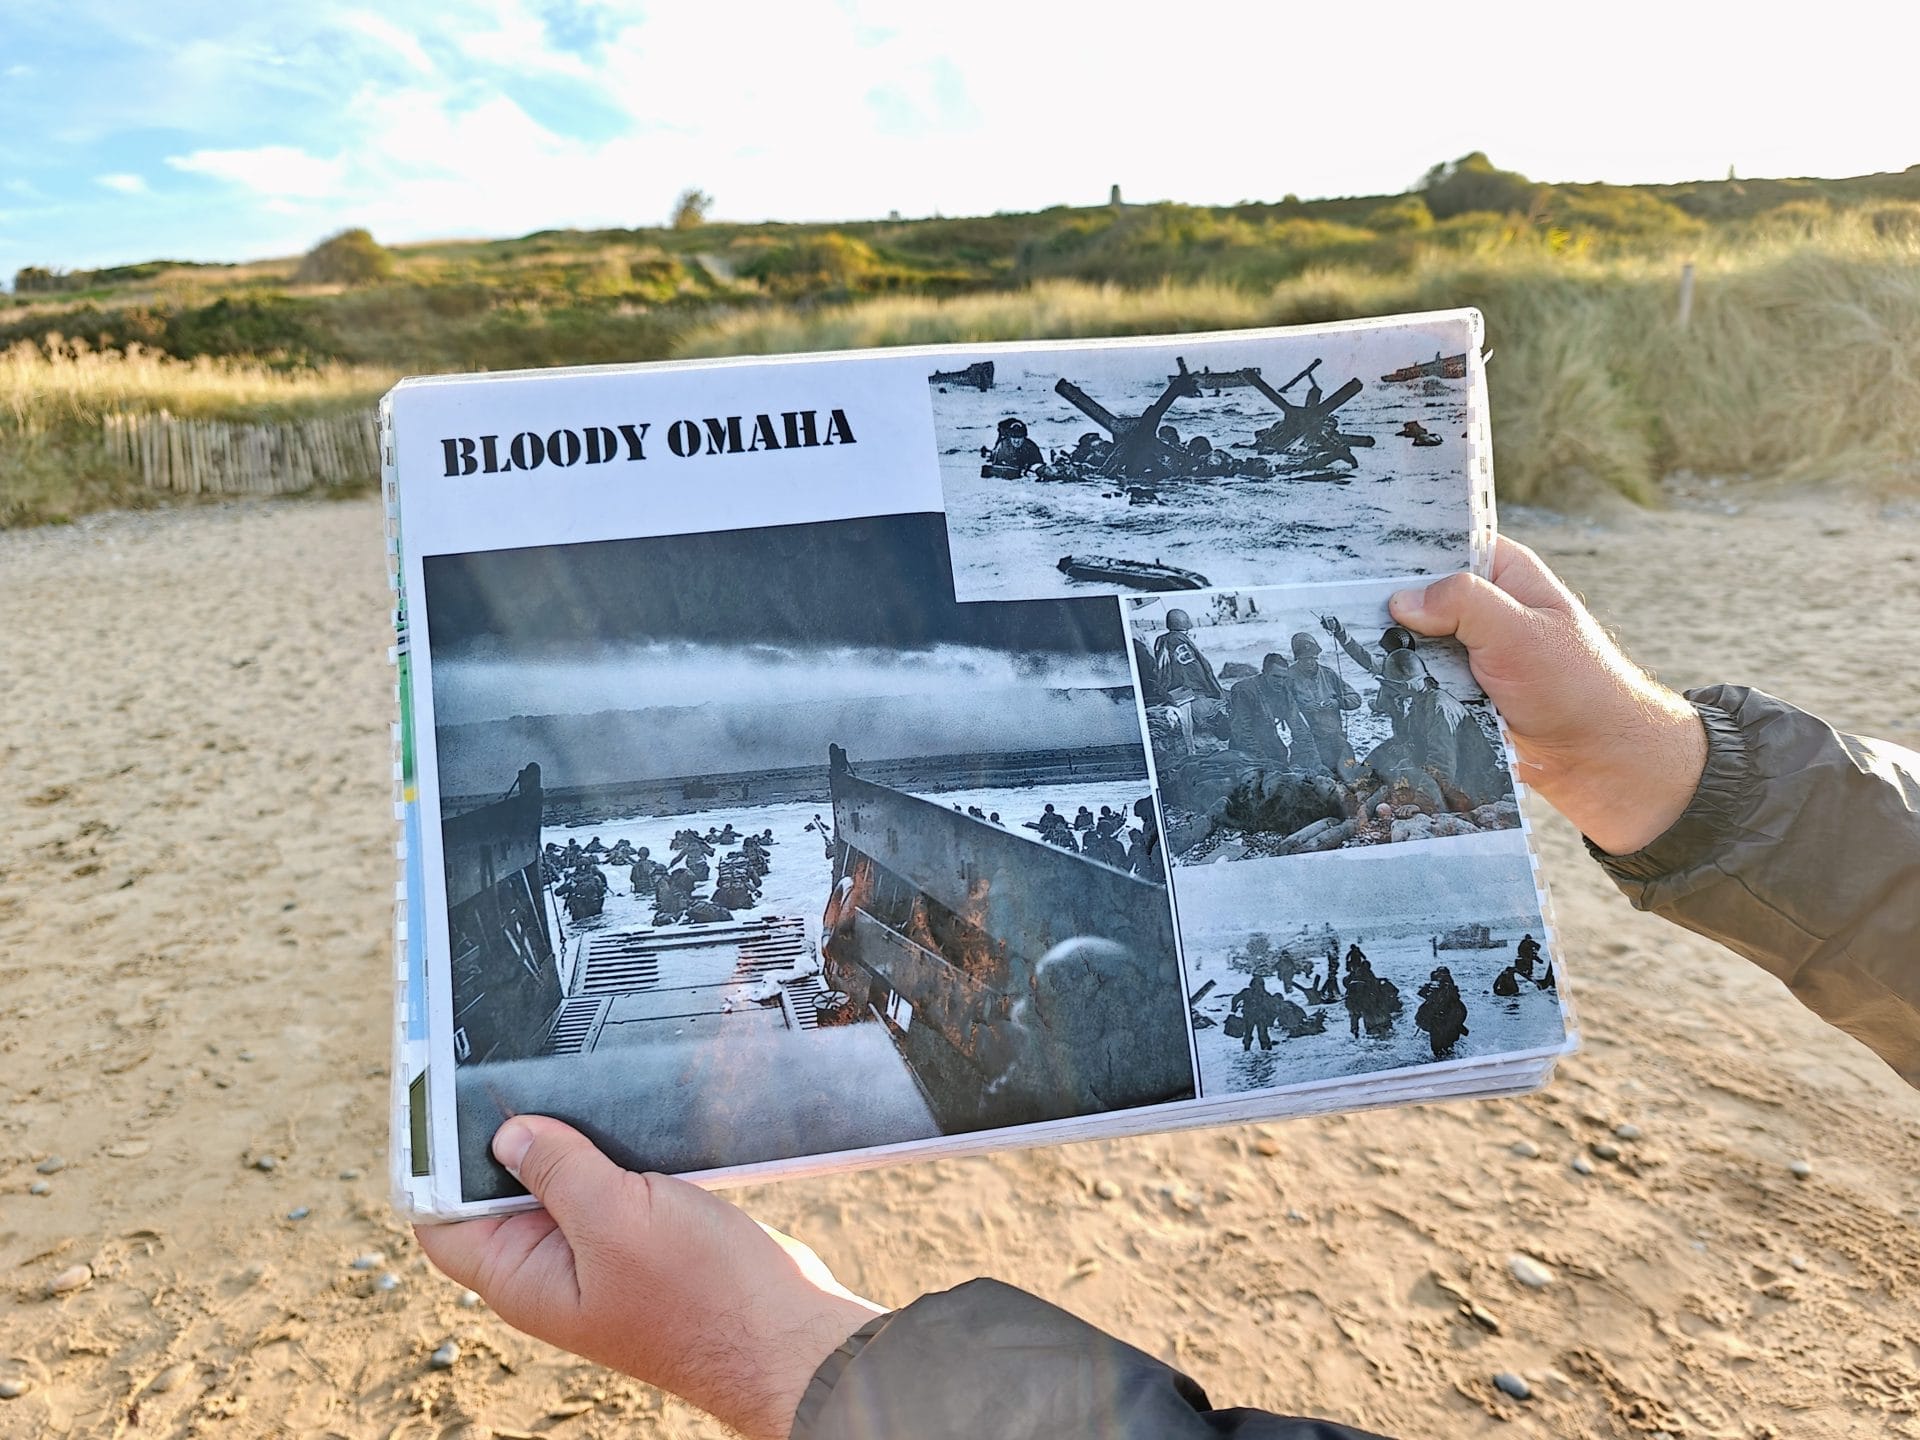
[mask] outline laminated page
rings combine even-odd
[[[1574,1042],[1562,964],[1501,724],[1457,647],[1400,632],[1385,609],[1394,589],[1489,563],[1494,510],[1478,314],[1464,311],[1290,330],[539,372],[404,382],[389,398],[405,893],[396,941],[395,1193],[424,1218],[493,1213],[532,1203],[487,1151],[501,1120],[526,1111],[568,1119],[624,1165],[725,1183],[981,1149],[1530,1088]]]

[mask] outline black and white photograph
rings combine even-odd
[[[1179,872],[1176,885],[1196,1047],[1205,1097],[1431,1065],[1550,1050],[1565,1043],[1566,1030],[1555,961],[1524,837],[1513,835],[1454,845],[1314,856],[1289,864],[1278,882],[1275,867],[1217,866]]]
[[[1386,607],[1396,582],[1134,598],[1125,602],[1172,865],[1186,867],[1475,835],[1518,828],[1521,814],[1495,712],[1456,641],[1417,636],[1394,622]]]
[[[1412,324],[1169,344],[1115,344],[996,354],[929,372],[956,593],[963,601],[1326,582],[1363,566],[1373,575],[1414,575],[1459,569],[1474,524],[1467,467],[1472,324],[1459,316]]]
[[[1192,1098],[1192,1054],[1165,869],[1121,613],[1110,598],[966,606],[953,600],[943,518],[914,515],[426,557],[424,575],[451,950],[455,1082],[464,1201],[522,1193],[486,1150],[503,1116],[533,1110],[569,1119],[629,1168],[686,1173],[828,1154]]]

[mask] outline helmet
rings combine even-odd
[[[1185,448],[1189,453],[1199,456],[1204,456],[1210,454],[1213,448],[1211,441],[1205,435],[1196,435],[1187,440]]]
[[[1399,625],[1391,625],[1383,632],[1380,644],[1389,653],[1402,650],[1410,651],[1416,648],[1415,638],[1407,628]]]
[[[1191,618],[1184,609],[1172,608],[1166,614],[1166,626],[1169,630],[1188,631],[1192,628]]]
[[[1294,634],[1291,640],[1291,651],[1296,660],[1320,655],[1322,647],[1311,635],[1304,631]]]
[[[998,434],[1003,437],[1011,436],[1018,438],[1026,438],[1028,431],[1024,421],[1016,417],[1007,417],[1000,421],[997,428]]]
[[[1404,683],[1414,680],[1419,675],[1419,667],[1412,651],[1405,649],[1389,650],[1385,658],[1382,673],[1386,679]]]

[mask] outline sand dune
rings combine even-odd
[[[377,505],[260,503],[101,518],[73,528],[0,534],[0,675],[5,677],[0,869],[0,1379],[27,1387],[0,1407],[4,1435],[667,1436],[719,1434],[718,1427],[646,1389],[518,1336],[433,1274],[385,1202],[392,692]],[[755,1215],[810,1239],[849,1284],[890,1303],[985,1272],[1027,1285],[1189,1369],[1219,1402],[1294,1409],[1410,1436],[1802,1436],[1920,1434],[1920,1096],[1737,958],[1631,911],[1581,855],[1568,826],[1536,809],[1588,1043],[1545,1095],[922,1164],[741,1192]],[[1831,513],[1788,499],[1727,514],[1708,506],[1587,523],[1509,514],[1665,679],[1758,682],[1858,729],[1919,743],[1920,681],[1908,634],[1920,606],[1920,508],[1853,501]],[[1553,1266],[1554,1285],[1523,1290],[1506,1268],[1517,1251]],[[1521,1405],[1490,1387],[1497,1369],[1528,1376],[1535,1398]],[[73,1265],[91,1266],[91,1282],[55,1300],[46,1283]],[[1619,1148],[1584,1178],[1568,1162],[1596,1142]],[[462,1358],[437,1372],[427,1356],[451,1336]],[[1494,1334],[1461,1313],[1471,1302],[1498,1319]]]

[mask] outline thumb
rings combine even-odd
[[[1536,616],[1530,609],[1488,581],[1466,572],[1448,576],[1423,588],[1398,591],[1389,600],[1389,611],[1396,621],[1419,634],[1431,637],[1453,636],[1471,652],[1486,651],[1491,659],[1536,641]]]
[[[494,1136],[491,1147],[496,1159],[535,1196],[572,1242],[586,1241],[631,1222],[626,1213],[636,1176],[613,1163],[586,1136],[562,1122],[547,1117],[524,1115],[508,1119]]]

